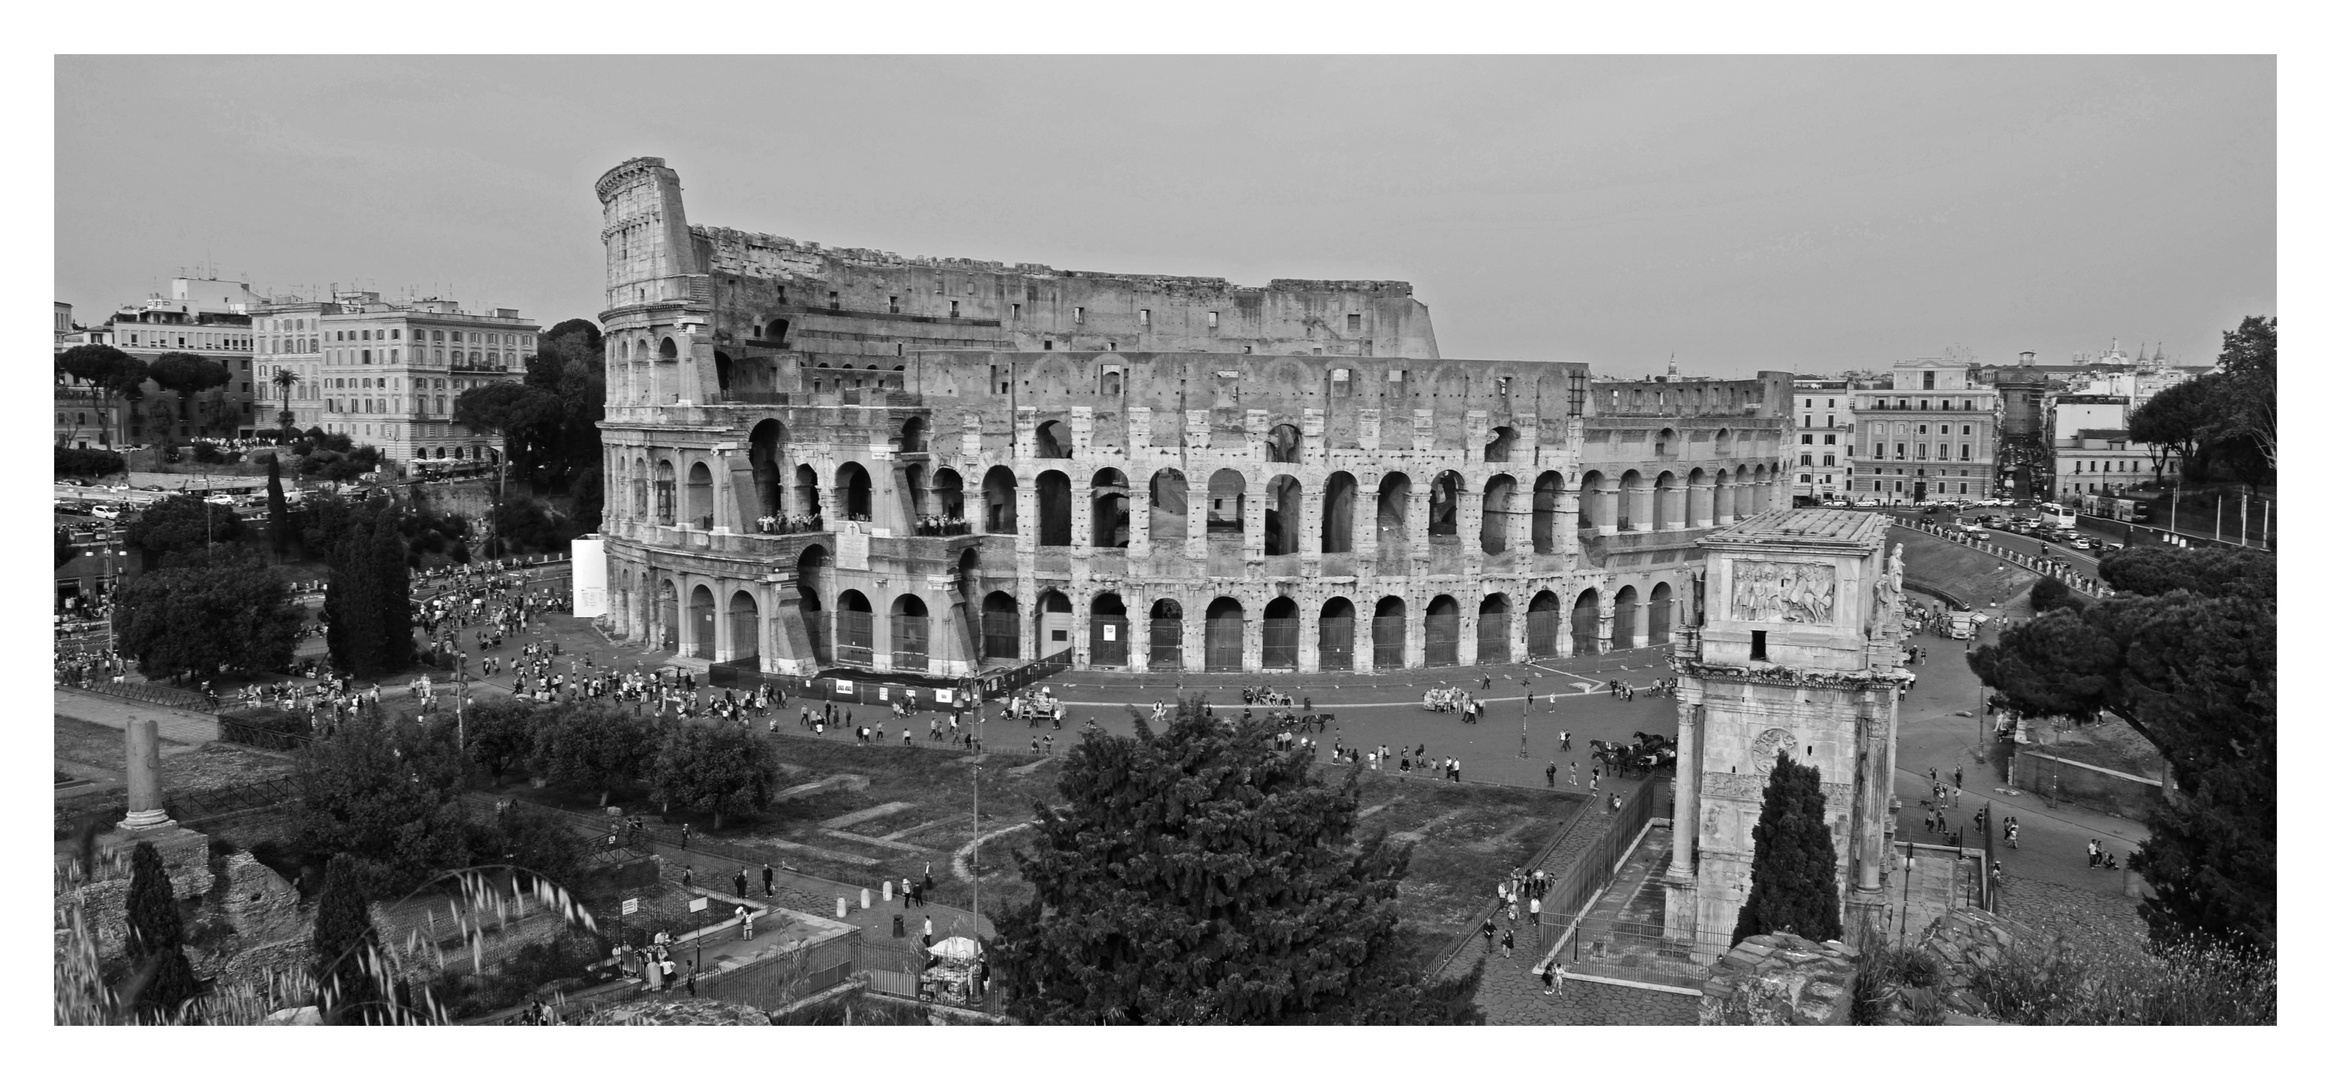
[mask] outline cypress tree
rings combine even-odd
[[[369,916],[367,875],[353,856],[335,855],[328,864],[313,931],[310,970],[319,992],[319,1011],[332,1023],[363,1023],[386,1017],[386,997],[373,969],[382,954]]]
[[[135,973],[126,989],[126,1004],[144,1011],[171,1011],[196,993],[196,980],[182,947],[182,921],[163,860],[151,843],[139,842],[133,850],[131,884],[125,899],[128,955]]]
[[[289,545],[288,505],[281,485],[279,455],[269,457],[267,490],[268,504],[268,530],[272,550],[279,558],[287,553]]]
[[[1785,751],[1778,756],[1765,789],[1759,821],[1752,831],[1755,845],[1751,871],[1751,888],[1731,938],[1735,945],[1751,935],[1786,931],[1817,941],[1841,938],[1842,932],[1836,854],[1824,816],[1825,804],[1818,767],[1798,764]]]
[[[334,548],[330,563],[330,586],[325,605],[328,650],[336,663],[364,677],[376,677],[409,667],[413,656],[406,547],[400,535],[394,504],[368,504],[356,514]]]

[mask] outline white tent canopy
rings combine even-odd
[[[975,958],[981,951],[978,943],[970,938],[955,936],[936,942],[930,949],[931,955],[950,960],[965,961]]]

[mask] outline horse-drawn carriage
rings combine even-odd
[[[1594,758],[1608,774],[1615,776],[1648,776],[1662,769],[1672,768],[1676,760],[1676,744],[1672,737],[1637,731],[1633,743],[1619,743],[1591,740],[1589,745]]]

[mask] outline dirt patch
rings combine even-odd
[[[126,768],[126,745],[124,732],[120,729],[63,716],[53,717],[54,733],[54,755],[56,759],[100,767],[118,774]],[[165,749],[178,745],[163,739]]]
[[[1994,602],[2006,603],[2007,598],[2037,581],[2037,574],[2018,568],[2008,560],[1910,528],[1894,527],[1888,529],[1888,545],[1900,544],[1904,550],[1904,575],[1907,584],[1932,583],[1951,595],[1980,609]]]

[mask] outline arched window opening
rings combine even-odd
[[[1097,548],[1125,548],[1129,546],[1131,527],[1127,481],[1123,473],[1115,469],[1103,469],[1094,475],[1091,496],[1091,519],[1093,534],[1093,546]]]
[[[1067,475],[1057,470],[1047,470],[1038,476],[1036,486],[1039,534],[1037,544],[1047,546],[1066,546],[1072,543],[1070,482]]]
[[[1222,469],[1213,474],[1209,482],[1206,532],[1211,535],[1241,534],[1244,530],[1244,499],[1245,477],[1235,469]]]
[[[1189,534],[1188,482],[1178,469],[1164,468],[1152,475],[1149,487],[1149,540],[1152,547],[1185,542]]]
[[[1300,481],[1290,475],[1281,474],[1267,483],[1265,492],[1264,553],[1268,556],[1295,554],[1302,533],[1301,510],[1302,494]]]

